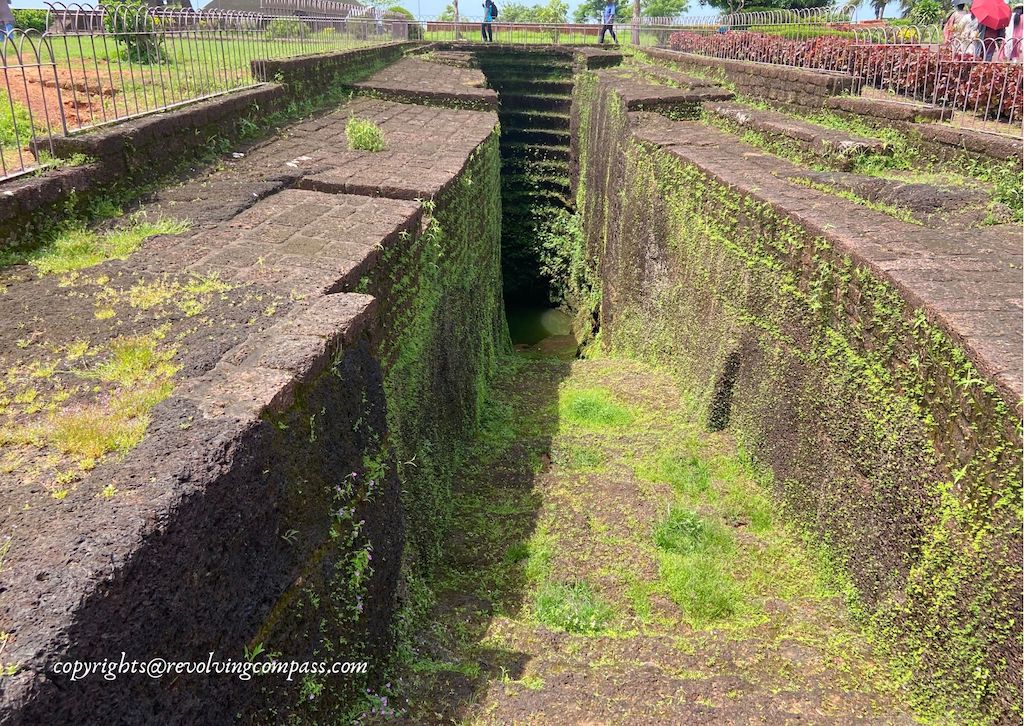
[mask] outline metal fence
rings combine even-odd
[[[2,36],[3,85],[0,92],[0,179],[31,171],[52,156],[54,136],[130,118],[256,85],[251,68],[253,60],[318,53],[408,38],[409,21],[351,5],[346,16],[291,15],[142,7],[121,5],[108,6],[50,4],[46,32],[14,30]]]
[[[251,61],[338,50],[394,40],[482,40],[481,19],[411,21],[373,8],[323,0],[262,0],[264,13],[53,3],[49,7],[46,32],[14,30],[3,35],[0,49],[4,83],[0,88],[0,180],[27,172],[52,159],[55,137],[255,85]],[[620,43],[671,48],[710,56],[849,73],[859,80],[861,93],[939,105],[955,123],[991,132],[1020,135],[1023,98],[1019,47],[995,42],[946,43],[939,27],[853,25],[849,7],[677,18],[647,18],[614,26]],[[491,23],[494,42],[512,44],[593,44],[601,40],[599,24],[498,22]]]
[[[997,39],[947,40],[941,26],[916,26],[912,25],[859,27],[845,23],[805,24],[787,26],[746,25],[741,28],[686,28],[673,33],[668,43],[671,48],[712,57],[784,65],[849,74],[857,80],[856,93],[905,102],[930,104],[941,109],[945,118],[956,126],[1020,137],[1024,115],[1024,74],[1022,70],[1020,41]]]

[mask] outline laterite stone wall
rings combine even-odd
[[[1019,720],[1021,696],[1021,454],[1019,374],[1001,351],[1001,307],[1014,286],[995,273],[993,249],[907,224],[772,177],[745,159],[742,143],[707,126],[628,113],[614,90],[586,72],[577,77],[572,126],[579,164],[576,182],[589,263],[601,287],[601,340],[608,349],[645,357],[672,368],[701,404],[710,429],[727,427],[774,476],[775,494],[786,512],[821,550],[854,611],[907,682],[921,711],[1003,723]]]

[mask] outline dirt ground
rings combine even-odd
[[[691,405],[668,374],[627,360],[567,360],[542,344],[507,364],[486,419],[477,460],[459,490],[448,564],[429,584],[435,595],[403,656],[401,673],[369,718],[369,722],[506,724],[913,723],[896,687],[891,685],[804,545],[772,508],[767,482],[726,434],[702,432]],[[707,547],[689,560],[675,560],[660,538],[671,512],[681,513],[721,539],[722,548]],[[673,561],[709,568],[716,574],[706,582],[678,577]],[[559,602],[567,587],[584,596]]]

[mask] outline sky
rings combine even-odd
[[[438,16],[451,0],[399,0],[399,3],[411,11],[414,15],[429,17]],[[462,13],[471,16],[482,14],[482,10],[478,10],[477,5],[482,6],[483,0],[460,0],[460,9]],[[43,0],[10,0],[13,8],[45,8]],[[873,14],[869,3],[865,1],[858,8],[854,19],[860,20],[872,18]],[[696,15],[713,14],[712,10],[708,8],[702,8],[695,0],[691,0],[689,14]],[[899,2],[890,2],[886,9],[885,17],[899,17]],[[579,4],[578,0],[568,0],[570,8],[569,16],[571,19],[575,7]],[[526,4],[539,4],[543,0],[517,0]],[[500,10],[504,0],[496,0]],[[199,7],[207,0],[199,0]],[[255,5],[259,0],[253,0]],[[71,0],[64,0],[70,4]]]

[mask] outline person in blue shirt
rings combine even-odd
[[[616,7],[613,0],[608,1],[602,12],[602,27],[599,36],[599,43],[603,45],[606,32],[610,33],[612,38],[617,46],[618,42],[613,26],[615,19],[616,11]]]
[[[483,5],[484,9],[484,19],[481,28],[482,38],[484,42],[493,42],[493,35],[492,22],[497,16],[497,8],[493,0],[485,0]]]

